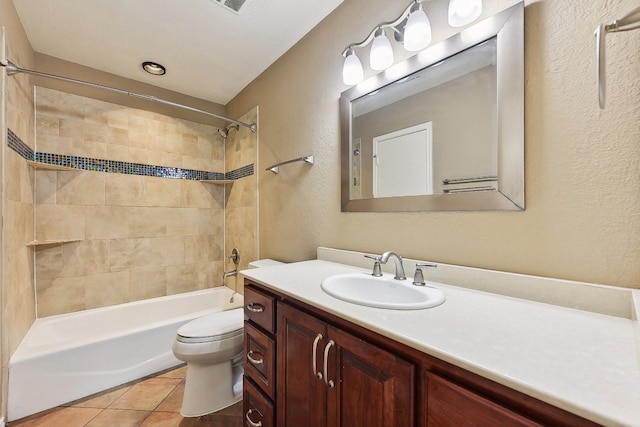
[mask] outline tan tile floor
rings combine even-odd
[[[212,414],[196,418],[183,418],[180,413],[186,370],[186,366],[178,368],[91,396],[54,409],[9,423],[7,427],[140,427],[242,427],[242,402]]]

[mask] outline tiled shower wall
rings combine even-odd
[[[122,303],[142,299],[219,286],[224,266],[224,186],[185,179],[90,171],[40,171],[36,172],[36,206],[35,235],[37,240],[79,239],[77,242],[37,247],[35,255],[37,311],[39,317]],[[196,123],[39,87],[36,91],[36,151],[95,159],[106,159],[131,164],[153,165],[192,170],[224,172],[224,141],[213,126]]]
[[[7,348],[3,347],[3,363],[7,363],[5,358],[13,353],[35,319],[34,289],[33,274],[34,269],[32,251],[26,244],[33,240],[34,230],[33,187],[34,173],[21,156],[11,149],[5,142],[3,146],[4,160],[4,248],[3,259],[5,285],[4,317]],[[30,150],[34,149],[33,116],[33,87],[28,75],[16,75],[5,80],[5,94],[6,128],[1,131],[7,136],[9,129],[19,135]],[[12,48],[13,44],[6,43],[8,57],[22,64],[29,64],[28,58]]]
[[[241,270],[247,268],[249,262],[259,258],[258,249],[258,215],[257,211],[258,201],[258,185],[257,180],[258,174],[257,172],[226,185],[226,197],[225,222],[226,234],[225,238],[227,257],[234,247],[238,249],[241,257],[238,269]],[[257,165],[258,134],[245,127],[241,127],[236,131],[231,129],[225,143],[226,172],[243,168],[247,165]],[[243,278],[237,276],[226,279],[226,285],[231,288],[243,293]],[[258,107],[256,107],[238,119],[246,123],[258,123]],[[234,268],[233,264],[225,257],[225,268],[228,272]]]

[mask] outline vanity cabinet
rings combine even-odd
[[[441,360],[315,307],[245,279],[245,383],[244,400],[245,426],[250,427],[372,427],[450,427],[502,426],[517,427],[547,426],[570,427],[593,427],[597,424]]]
[[[245,286],[244,302],[245,322],[244,357],[243,405],[244,425],[248,427],[276,427],[275,419],[276,361],[275,332],[275,296],[251,286]]]
[[[277,419],[278,426],[289,427],[298,426],[321,427],[328,426],[345,427],[370,426],[401,427],[414,425],[413,397],[415,370],[414,365],[382,349],[331,325],[286,303],[279,303],[277,307],[278,331],[277,335],[278,375]]]

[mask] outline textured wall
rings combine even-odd
[[[637,123],[640,106],[640,39],[637,32],[613,34],[607,38],[609,101],[606,111],[599,111],[596,98],[594,28],[601,22],[608,22],[636,5],[632,0],[562,0],[525,2],[526,212],[340,213],[339,126],[339,94],[347,88],[341,82],[342,51],[349,43],[361,40],[377,23],[393,18],[405,7],[405,3],[380,0],[348,0],[252,83],[226,107],[231,117],[259,104],[260,110],[260,164],[315,153],[316,165],[292,164],[275,177],[260,170],[260,255],[290,261],[314,258],[317,245],[375,252],[393,249],[407,257],[499,270],[640,288],[640,128]],[[445,0],[424,3],[432,18],[435,41],[452,32],[445,26]],[[486,0],[485,14],[505,6],[508,2]]]
[[[36,219],[35,235],[38,240],[77,239],[81,241],[62,245],[38,247],[36,254],[37,313],[39,317],[116,304],[221,285],[224,238],[224,186],[188,180],[92,171],[38,171],[36,179]],[[224,142],[214,127],[44,88],[37,87],[36,103],[37,152],[60,154],[176,168],[224,172]]]

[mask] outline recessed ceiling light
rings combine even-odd
[[[166,68],[160,64],[154,62],[146,61],[142,63],[142,68],[148,73],[155,75],[164,75],[166,72]]]

